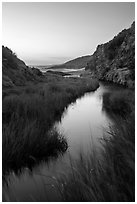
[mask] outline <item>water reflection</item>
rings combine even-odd
[[[103,136],[105,131],[109,130],[109,125],[113,123],[111,119],[107,114],[105,110],[102,110],[103,106],[103,99],[102,97],[104,93],[112,91],[118,88],[107,84],[101,83],[99,88],[94,92],[85,94],[84,96],[76,100],[76,102],[69,105],[65,110],[60,121],[55,124],[59,132],[64,135],[67,139],[68,144],[68,148],[65,154],[59,157],[54,160],[49,160],[48,164],[43,161],[31,169],[31,172],[27,167],[19,176],[12,173],[9,176],[9,181],[8,186],[3,185],[3,200],[8,198],[11,201],[60,201],[58,189],[55,188],[56,183],[56,179],[60,176],[68,173],[71,167],[70,162],[70,157],[73,159],[79,157],[79,152],[82,151],[86,153],[93,148],[99,149],[102,147],[100,140]],[[4,198],[6,194],[6,198]]]
[[[75,158],[79,156],[78,151],[79,153],[81,149],[84,151],[89,151],[93,142],[96,147],[98,147],[101,145],[99,141],[100,138],[103,137],[104,132],[103,130],[108,128],[111,123],[111,121],[107,116],[105,111],[102,112],[102,96],[103,92],[108,91],[103,87],[101,86],[98,90],[93,93],[89,93],[85,94],[85,96],[80,99],[76,99],[75,106],[74,104],[70,105],[62,117],[62,118],[61,122],[57,123],[56,125],[61,133],[63,132],[63,133],[67,138],[67,139],[69,146],[69,151],[72,157]]]

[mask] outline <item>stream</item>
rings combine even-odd
[[[63,113],[60,121],[54,124],[58,131],[66,137],[68,145],[67,152],[55,159],[51,159],[48,163],[42,162],[37,165],[31,170],[28,168],[23,169],[18,175],[13,172],[8,176],[8,184],[3,182],[3,200],[16,201],[23,201],[21,202],[30,201],[60,201],[59,194],[55,188],[56,180],[57,177],[65,175],[70,172],[70,159],[79,159],[79,153],[83,151],[86,155],[93,148],[100,150],[102,147],[100,140],[109,128],[110,125],[113,124],[113,120],[111,118],[103,108],[103,94],[106,92],[110,92],[122,89],[122,87],[117,86],[102,82],[100,82],[100,86],[95,92],[85,93],[85,95],[78,99],[73,103],[68,106]]]

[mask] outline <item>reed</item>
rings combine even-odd
[[[90,91],[94,90],[98,87],[98,83],[96,81],[90,82],[87,86],[87,83],[85,79],[82,80],[70,79],[55,78],[54,83],[52,78],[50,76],[45,83],[37,84],[29,84],[28,86],[16,87],[12,89],[4,89],[3,105],[2,110],[3,122],[2,133],[3,131],[2,149],[2,153],[3,175],[7,174],[9,171],[14,170],[16,171],[23,167],[27,166],[31,166],[38,162],[42,160],[47,160],[48,157],[52,156],[56,156],[60,153],[66,152],[67,147],[67,143],[66,139],[55,131],[51,134],[50,130],[56,120],[60,120],[60,119],[65,107],[79,96],[90,90]]]
[[[110,94],[106,93],[103,98],[103,102],[105,110],[112,116],[114,123],[110,128],[109,132],[104,132],[104,136],[101,141],[103,149],[99,153],[94,149],[94,145],[91,146],[91,150],[86,156],[81,152],[79,156],[79,160],[75,161],[71,161],[71,171],[69,175],[65,176],[58,180],[58,184],[63,201],[90,202],[131,202],[135,201],[135,130],[134,97],[134,93],[128,90],[122,93],[118,91]]]

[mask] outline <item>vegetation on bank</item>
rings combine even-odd
[[[134,94],[133,90],[124,90],[122,91],[117,91],[110,93],[104,93],[103,98],[103,108],[112,115],[113,114],[119,116],[125,117],[129,116],[130,113],[134,111],[135,101],[135,92]]]
[[[112,104],[112,111],[108,114],[112,114],[113,111],[113,118],[115,121],[114,125],[110,127],[110,132],[105,134],[104,132],[104,138],[102,141],[104,148],[100,153],[101,157],[99,155],[95,150],[96,149],[92,149],[87,156],[82,153],[77,161],[71,161],[71,170],[70,174],[63,177],[58,181],[58,185],[59,191],[62,197],[62,201],[85,202],[131,202],[135,201],[135,129],[134,100],[134,94],[125,92],[125,94],[117,93],[116,94],[112,93],[111,100],[108,102],[111,108]],[[132,95],[132,100],[127,99],[127,94]],[[132,107],[129,111],[125,112],[125,108],[127,108],[127,106]],[[122,112],[120,112],[118,104],[122,109]],[[117,102],[120,98],[119,104]],[[123,109],[121,105],[125,106]],[[113,109],[115,103],[115,109]]]
[[[126,91],[120,92],[116,91],[109,94],[103,98],[104,107],[108,113],[108,114],[113,115],[113,118],[115,121],[114,125],[110,127],[110,132],[105,134],[104,132],[104,137],[101,141],[104,148],[98,153],[93,147],[91,150],[86,156],[81,152],[79,160],[71,160],[71,170],[69,174],[60,177],[57,181],[57,183],[54,187],[58,193],[60,201],[71,202],[78,202],[131,202],[135,201],[135,127],[134,104],[134,93],[130,91]],[[53,84],[49,86],[49,82],[51,78],[50,77],[45,90],[43,86],[44,91],[48,90],[50,94],[57,92],[56,97],[61,92],[68,90],[72,90],[78,82],[76,79],[63,79],[66,80],[71,80],[71,84],[66,83],[62,87],[63,83],[57,76],[56,86]],[[28,88],[23,91],[33,95],[38,93],[39,88],[34,90],[33,87],[28,89]],[[122,111],[120,112],[119,105]],[[127,107],[128,112],[125,112]],[[112,110],[110,112],[111,106],[112,106]],[[51,103],[51,107],[54,105]],[[113,109],[114,105],[116,109]],[[51,110],[48,111],[51,113]],[[43,146],[41,150],[42,152]],[[130,109],[128,107],[129,105]]]
[[[3,178],[6,179],[6,175],[12,170],[17,173],[24,167],[31,168],[42,160],[48,160],[49,157],[64,153],[67,148],[67,142],[63,136],[56,132],[56,130],[51,131],[51,128],[56,120],[60,120],[65,107],[70,103],[76,100],[76,98],[81,96],[86,92],[96,90],[99,85],[97,81],[89,78],[66,78],[50,73],[44,75],[38,70],[28,68],[11,50],[3,47],[3,105],[2,109],[3,123],[2,158]],[[135,201],[135,168],[134,164],[135,154],[135,133],[134,96],[133,92],[129,91],[120,92],[118,91],[110,94],[106,93],[103,97],[103,107],[116,123],[110,129],[109,135],[104,133],[104,138],[102,141],[104,148],[101,153],[101,158],[93,148],[87,156],[81,153],[79,161],[71,161],[71,170],[70,174],[60,178],[56,184],[63,201],[119,201]],[[130,57],[134,55],[131,52]]]
[[[41,160],[46,160],[50,156],[57,156],[58,153],[62,153],[66,151],[67,147],[67,143],[64,137],[59,135],[56,131],[52,132],[48,132],[56,120],[59,120],[63,112],[65,107],[70,103],[88,91],[92,91],[96,90],[98,86],[98,82],[94,80],[88,79],[83,79],[63,78],[63,77],[48,75],[48,73],[45,77],[45,83],[34,84],[32,83],[25,86],[3,89],[3,105],[2,109],[3,123],[2,158],[3,164],[3,176],[11,170],[18,171],[22,167],[27,166],[31,166]]]

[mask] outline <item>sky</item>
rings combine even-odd
[[[135,3],[131,2],[113,2],[115,3],[93,2],[56,2],[4,2],[2,5],[2,41],[3,45],[8,47],[14,51],[17,55],[20,58],[28,65],[38,65],[59,64],[80,56],[89,55],[93,54],[96,49],[97,45],[104,43],[110,40],[121,31],[126,28],[129,28],[135,19]]]

